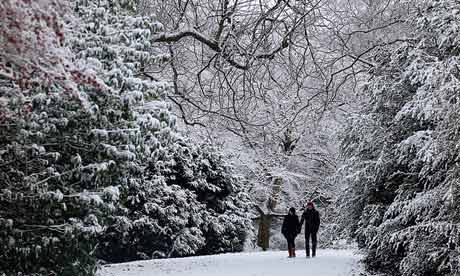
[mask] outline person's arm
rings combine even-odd
[[[301,231],[301,226],[299,220],[299,219],[296,215],[296,221],[295,219],[296,225],[296,231],[297,233],[295,234],[299,234]]]
[[[287,222],[287,217],[284,217],[283,223],[282,226],[281,232],[284,236],[286,234]]]
[[[298,233],[302,232],[301,231],[301,229],[303,225],[305,219],[304,214],[305,213],[302,213],[301,218],[301,220],[298,227]]]
[[[316,231],[320,230],[319,229],[320,223],[320,216],[318,211],[316,211]]]

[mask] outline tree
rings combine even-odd
[[[370,71],[370,79],[364,90],[365,98],[363,110],[352,119],[345,136],[345,149],[350,159],[348,179],[350,186],[344,200],[351,208],[345,214],[350,225],[355,225],[351,230],[368,253],[365,260],[369,268],[393,275],[455,275],[459,273],[459,257],[458,241],[459,237],[458,204],[453,201],[458,171],[455,161],[458,155],[456,150],[458,121],[457,111],[458,69],[458,26],[460,22],[457,3],[450,1],[416,1],[407,23],[412,29],[413,36],[404,43],[382,49],[375,57],[376,67]]]
[[[400,18],[404,13],[393,3],[334,1],[277,1],[260,3],[260,1],[172,1],[153,4],[144,12],[162,14],[159,19],[165,27],[165,32],[154,39],[167,47],[172,59],[164,69],[165,74],[173,76],[174,92],[170,97],[185,124],[191,126],[191,133],[206,133],[212,141],[217,136],[233,147],[235,138],[242,141],[235,150],[251,151],[248,172],[255,182],[269,193],[273,177],[283,174],[283,184],[307,186],[302,190],[311,190],[312,186],[304,185],[314,177],[306,176],[306,169],[293,169],[296,161],[308,164],[308,171],[320,171],[310,167],[315,162],[327,169],[315,176],[315,185],[335,170],[336,151],[331,150],[334,143],[325,143],[317,137],[334,137],[330,133],[320,134],[327,128],[318,125],[333,123],[341,109],[350,102],[349,96],[355,89],[364,70],[375,65],[366,60],[377,47],[398,41],[389,30],[400,26]],[[316,144],[310,145],[312,138]],[[314,151],[307,147],[314,146]],[[292,188],[286,185],[285,190]]]

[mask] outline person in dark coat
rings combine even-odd
[[[317,239],[317,234],[320,224],[320,219],[319,212],[315,208],[313,202],[307,202],[306,208],[301,217],[299,231],[300,233],[300,228],[305,222],[305,241],[306,257],[309,258],[310,256],[310,236],[312,241],[312,257],[316,257]]]
[[[299,232],[300,227],[298,215],[297,217],[295,208],[291,207],[288,213],[285,217],[283,222],[281,231],[285,238],[286,238],[288,245],[288,250],[290,259],[291,257],[296,257],[295,250],[295,239]]]

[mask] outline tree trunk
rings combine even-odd
[[[263,251],[265,251],[269,248],[270,232],[272,217],[269,215],[264,215],[261,215],[259,222],[258,234],[257,241],[257,245],[262,248]]]

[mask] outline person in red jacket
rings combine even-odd
[[[295,212],[295,208],[291,207],[288,213],[285,217],[282,225],[282,229],[281,231],[284,236],[287,240],[288,246],[289,257],[296,257],[295,250],[295,239],[299,232],[300,227],[299,220],[299,219]]]
[[[310,236],[312,241],[312,257],[316,257],[317,239],[317,234],[320,224],[320,219],[319,212],[315,208],[314,204],[311,201],[307,203],[306,208],[301,217],[299,230],[305,222],[305,241],[306,257],[309,258],[310,256]]]

